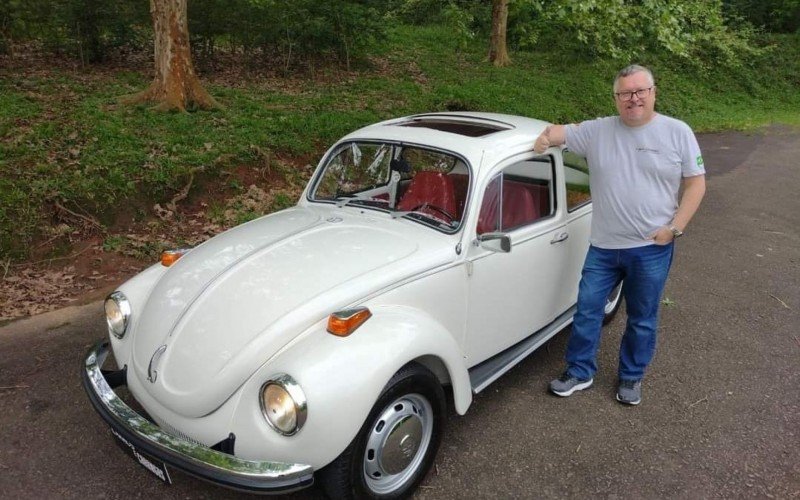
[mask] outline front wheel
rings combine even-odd
[[[412,362],[394,375],[385,388],[358,434],[345,451],[330,464],[320,471],[319,478],[327,495],[336,499],[372,498],[381,499],[405,498],[411,495],[432,465],[443,434],[446,407],[443,389],[434,375],[422,366]]]

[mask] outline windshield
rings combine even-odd
[[[330,155],[311,195],[310,200],[336,203],[340,206],[359,206],[386,212],[395,217],[402,217],[419,222],[446,232],[454,232],[461,226],[469,185],[469,169],[461,159],[451,154],[414,146],[376,142],[351,142],[344,144]]]

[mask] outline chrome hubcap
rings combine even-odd
[[[604,314],[610,314],[614,309],[621,298],[622,284],[618,284],[612,291],[609,295],[604,309]]]
[[[401,397],[386,406],[373,425],[367,440],[367,444],[364,455],[364,479],[369,488],[377,494],[387,494],[402,488],[411,480],[422,462],[431,440],[433,428],[433,410],[427,399],[418,394],[409,394]]]
[[[397,474],[403,471],[411,462],[415,455],[420,443],[422,435],[422,423],[420,419],[412,416],[406,416],[398,422],[396,426],[391,430],[384,443],[382,451],[378,457],[380,464],[385,471],[390,474]]]

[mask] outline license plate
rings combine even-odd
[[[149,456],[136,449],[134,445],[112,428],[111,431],[116,438],[121,447],[143,467],[162,481],[167,484],[172,484],[172,482],[165,464],[164,463]]]

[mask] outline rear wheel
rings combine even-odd
[[[327,495],[336,499],[370,498],[391,499],[408,497],[416,488],[432,465],[441,440],[445,417],[445,399],[443,389],[434,375],[422,366],[412,362],[393,376],[382,393],[355,439],[339,457],[320,471],[319,478]]]
[[[607,299],[604,310],[603,326],[611,322],[617,313],[622,302],[622,281],[618,285],[613,288]]]

